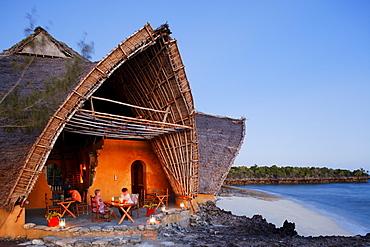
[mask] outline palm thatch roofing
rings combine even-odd
[[[1,186],[0,209],[11,212],[15,203],[20,200],[25,200],[32,190],[59,135],[64,131],[85,135],[99,136],[106,138],[147,140],[158,157],[175,194],[194,198],[199,193],[206,191],[214,193],[223,181],[225,174],[220,174],[217,182],[199,191],[199,173],[200,165],[197,130],[194,105],[189,83],[187,79],[176,41],[170,37],[169,25],[163,25],[155,30],[147,23],[145,26],[123,41],[106,56],[98,62],[94,63],[84,58],[63,43],[54,39],[43,28],[37,28],[34,33],[9,49],[0,54],[0,182]],[[229,128],[239,130],[239,135],[227,137],[237,140],[232,143],[219,143],[232,147],[227,159],[222,162],[228,171],[239,149],[244,137],[244,119],[240,119],[236,125]],[[98,102],[113,103],[113,107],[101,107]],[[209,121],[216,123],[217,128],[219,117],[209,116]],[[219,153],[214,155],[223,156],[225,154]],[[210,151],[204,148],[203,153]]]
[[[239,152],[243,142],[246,131],[245,118],[235,119],[225,117],[215,116],[198,112],[195,116],[196,124],[196,131],[198,140],[199,158],[199,179],[198,192],[205,194],[213,194],[219,190],[227,176],[230,169],[233,164],[236,157]]]

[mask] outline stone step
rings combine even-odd
[[[42,239],[34,239],[28,242],[20,244],[21,245],[32,247],[50,246],[61,247],[77,247],[100,246],[124,246],[137,245],[142,243],[142,238],[141,234],[135,234],[131,235],[112,236],[104,237],[78,237],[70,238],[62,237],[48,236]]]

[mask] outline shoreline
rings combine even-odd
[[[310,184],[333,183],[364,183],[370,179],[370,175],[369,177],[347,177],[335,178],[331,177],[323,178],[249,178],[231,179],[227,179],[224,181],[224,185],[232,186],[239,185],[265,184]]]
[[[257,214],[262,215],[267,221],[276,225],[276,227],[280,227],[285,220],[295,223],[295,228],[299,235],[307,237],[310,236],[353,236],[355,235],[342,228],[332,219],[309,209],[302,205],[290,200],[275,195],[249,189],[240,188],[229,186],[223,186],[217,198],[216,205],[222,209],[229,211],[236,215],[244,215],[247,217],[252,217]]]

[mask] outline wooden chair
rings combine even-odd
[[[169,195],[170,197],[169,193],[169,189],[167,188],[165,189],[164,189],[160,192],[163,192],[160,194],[166,197],[162,197],[162,201],[166,206],[167,207],[168,207]]]
[[[130,210],[130,214],[132,215],[133,211],[136,211],[136,214],[137,218],[140,218],[140,213],[139,198],[139,194],[131,194],[131,199],[132,201],[135,205],[136,206],[132,206]]]
[[[82,213],[82,214],[86,212],[87,216],[88,214],[88,210],[87,197],[86,199],[87,195],[87,191],[84,191],[82,194],[82,202],[80,204],[76,203],[76,212],[79,217],[80,213]]]
[[[147,198],[151,199],[152,203],[158,203],[158,200],[157,195],[159,194],[158,190],[151,190],[153,191],[149,194],[148,195],[149,197]]]
[[[145,189],[141,189],[141,195],[140,193],[141,198],[140,203],[141,208],[142,206],[154,201],[152,196],[147,195],[145,191]]]
[[[45,198],[46,214],[47,214],[52,211],[57,211],[55,212],[61,213],[61,210],[59,205],[52,205],[51,201],[48,199],[48,195],[49,194],[45,193]]]
[[[98,211],[97,208],[97,204],[95,200],[95,197],[94,197],[90,195],[90,201],[91,217],[92,217],[91,220],[93,223],[95,218],[97,219],[98,215],[97,216]]]
[[[92,223],[93,223],[95,218],[96,218],[98,222],[98,224],[99,226],[101,221],[105,221],[110,222],[111,220],[111,213],[110,211],[102,212],[104,213],[99,212],[98,208],[98,204],[95,199],[96,198],[90,195],[91,207]],[[107,219],[106,217],[105,219],[105,215],[108,215]],[[94,216],[95,214],[95,217]]]

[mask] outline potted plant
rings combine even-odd
[[[51,211],[45,215],[45,217],[48,222],[48,226],[51,227],[58,226],[59,224],[59,220],[61,216],[61,214],[55,211]]]
[[[155,214],[155,210],[157,205],[158,204],[152,203],[151,202],[143,206],[143,208],[146,208],[146,216],[148,217],[153,214]]]

